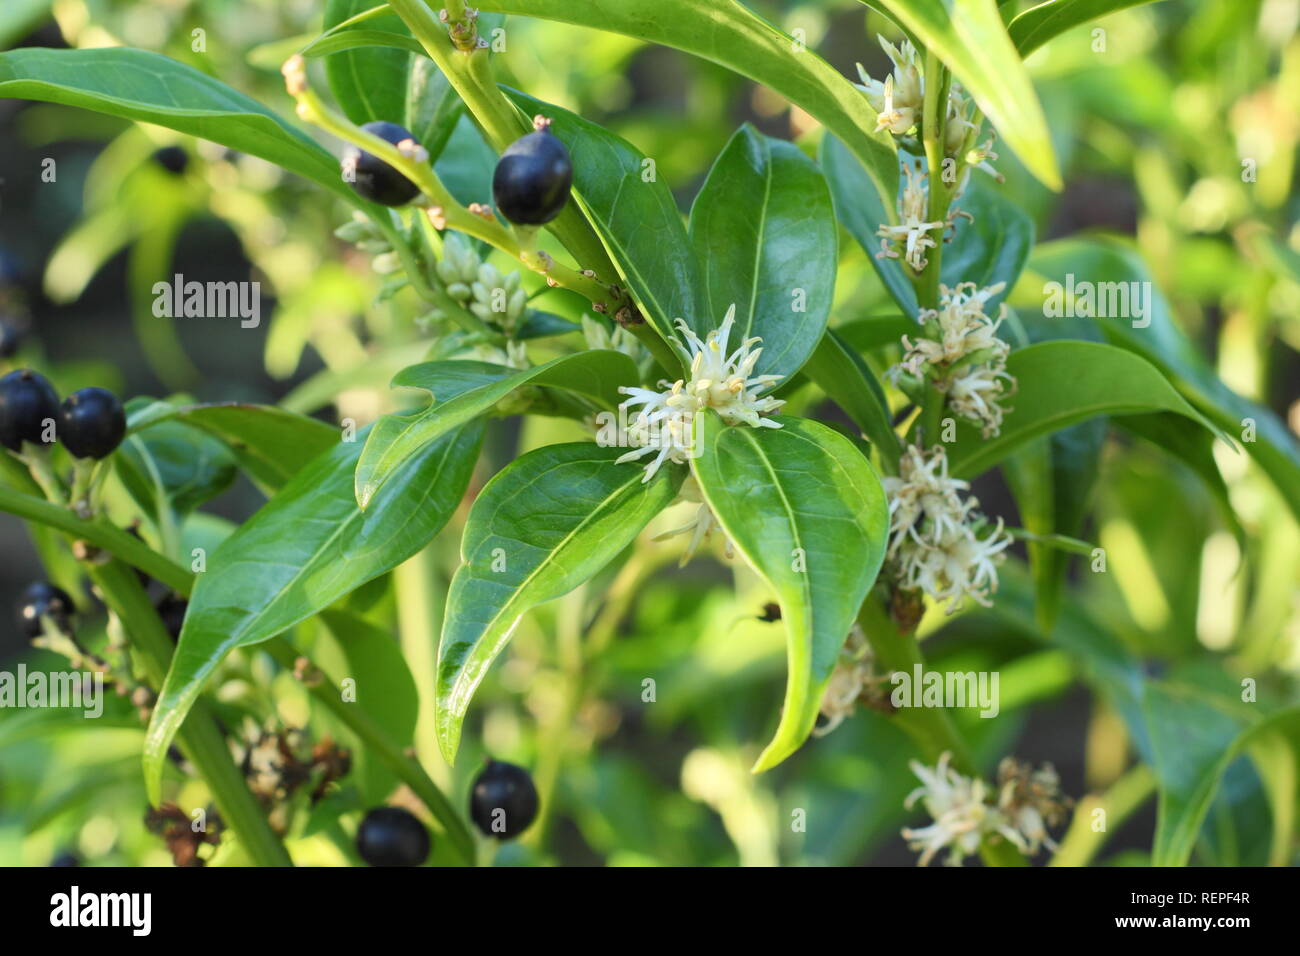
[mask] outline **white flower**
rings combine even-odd
[[[620,407],[626,409],[641,406],[628,431],[628,439],[636,448],[618,459],[619,463],[658,453],[646,468],[645,481],[649,481],[666,460],[684,465],[693,453],[693,419],[696,412],[706,407],[714,409],[727,425],[779,428],[780,424],[764,415],[778,410],[785,402],[761,394],[784,377],[772,374],[752,375],[763,349],[753,347],[762,341],[756,337],[746,339],[729,355],[727,350],[736,312],[733,303],[720,327],[701,340],[680,318],[676,322],[685,339],[686,348],[674,343],[689,367],[689,379],[658,383],[662,391],[636,387],[624,387],[619,390],[630,396]]]
[[[882,82],[871,79],[861,64],[857,64],[863,90],[871,107],[878,113],[876,130],[886,129],[895,134],[905,134],[917,124],[924,102],[924,83],[918,63],[917,51],[909,41],[905,40],[897,48],[878,34],[878,41],[894,65],[894,71]]]
[[[983,312],[989,300],[1005,288],[1004,282],[980,290],[974,283],[963,283],[952,289],[941,285],[940,307],[936,310],[922,310],[919,316],[923,333],[914,340],[906,335],[901,339],[906,352],[902,360],[891,372],[894,382],[904,372],[919,379],[930,379],[939,390],[946,393],[949,406],[957,414],[978,424],[986,438],[999,432],[1004,412],[998,399],[1015,390],[1015,379],[1004,370],[1010,346],[996,334],[1007,313],[1005,303],[994,320]]]
[[[937,240],[928,234],[935,230],[943,230],[946,224],[942,221],[928,221],[924,218],[928,212],[928,191],[925,186],[927,175],[919,171],[919,164],[914,168],[910,162],[903,166],[906,176],[906,181],[898,205],[900,221],[898,225],[881,224],[876,234],[882,238],[882,250],[876,258],[899,258],[899,254],[894,245],[901,244],[903,248],[902,257],[913,270],[918,272],[924,269],[928,262],[924,250],[937,246]]]
[[[900,476],[887,476],[882,480],[890,505],[890,540],[887,556],[902,587],[922,590],[938,602],[948,602],[947,613],[956,613],[967,596],[984,606],[991,606],[989,595],[998,589],[997,567],[1012,539],[999,519],[993,531],[982,538],[977,535],[983,522],[978,513],[978,501],[972,496],[961,497],[970,488],[967,482],[949,477],[944,447],[936,446],[929,455],[915,445],[907,449],[900,460]]]
[[[684,526],[656,535],[653,540],[659,541],[690,532],[691,536],[678,566],[685,566],[716,528],[723,536],[725,554],[729,560],[735,556],[734,544],[725,533],[709,505],[705,502],[693,475],[688,475],[680,488],[678,500],[698,503],[696,513],[691,522]]]
[[[998,808],[1023,838],[1025,853],[1035,855],[1043,845],[1055,851],[1057,844],[1051,839],[1047,828],[1063,822],[1072,801],[1061,794],[1059,777],[1051,763],[1044,764],[1035,770],[1028,764],[1006,756],[998,767],[999,791]]]
[[[824,692],[819,712],[827,719],[827,723],[812,730],[813,736],[822,737],[832,732],[848,717],[853,715],[863,695],[871,693],[882,678],[874,672],[874,655],[860,626],[855,622],[841,651],[835,668]]]
[[[649,354],[633,333],[621,326],[616,326],[612,332],[601,323],[588,315],[584,315],[581,320],[582,333],[589,349],[618,351],[639,364]]]
[[[910,809],[919,798],[935,822],[923,829],[902,829],[902,836],[911,842],[911,848],[922,852],[917,865],[927,866],[936,853],[945,848],[949,848],[948,865],[961,865],[964,858],[977,852],[980,844],[987,835],[1000,834],[1023,852],[1031,852],[1024,836],[1013,824],[1001,807],[988,803],[989,789],[981,779],[963,776],[949,766],[950,754],[944,752],[933,770],[913,760],[909,766],[924,783],[906,798],[905,807]]]

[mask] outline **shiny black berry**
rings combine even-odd
[[[364,198],[388,206],[401,206],[413,200],[420,192],[417,186],[391,166],[369,153],[351,145],[344,153],[341,165],[345,178],[351,185],[355,192]],[[362,129],[394,145],[415,137],[409,131],[394,123],[375,121],[364,125]]]
[[[183,174],[189,163],[189,154],[181,147],[172,145],[160,148],[152,154],[154,161],[166,171],[175,175]]]
[[[490,761],[473,782],[470,798],[470,817],[485,835],[504,840],[516,837],[529,827],[536,817],[539,805],[538,793],[528,772],[523,768],[506,762]]]
[[[188,604],[187,600],[169,592],[161,598],[156,605],[157,612],[173,641],[178,641]]]
[[[76,458],[102,459],[116,449],[123,439],[126,429],[125,413],[117,397],[105,389],[89,386],[71,394],[62,403],[58,425],[58,436],[68,451]]]
[[[42,445],[48,422],[58,421],[59,403],[57,393],[45,377],[29,369],[24,369],[8,373],[0,379],[0,444],[13,451],[20,451],[24,441]]]
[[[16,353],[23,339],[22,329],[11,319],[0,317],[0,358],[10,358]]]
[[[426,859],[430,850],[430,838],[424,825],[408,811],[394,807],[379,807],[368,812],[359,827],[356,838],[356,846],[359,854],[368,865],[379,867],[412,867],[421,865]]]
[[[49,863],[49,867],[79,867],[81,864],[79,857],[71,851],[66,850],[57,854]]]
[[[60,588],[46,582],[35,582],[23,592],[18,604],[17,617],[20,632],[27,638],[38,638],[43,632],[42,617],[49,617],[65,631],[70,630],[70,620],[75,610],[75,606],[70,596]]]
[[[544,128],[516,140],[503,153],[495,169],[493,180],[494,199],[500,213],[512,223],[524,225],[540,225],[552,220],[562,211],[569,197],[573,172],[568,150],[558,138]]]

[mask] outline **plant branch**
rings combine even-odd
[[[1049,865],[1055,867],[1088,866],[1109,838],[1155,791],[1155,775],[1146,764],[1139,763],[1114,782],[1104,794],[1087,796],[1079,801],[1069,827]],[[1104,811],[1104,829],[1098,831],[1093,828],[1093,814],[1098,808]]]

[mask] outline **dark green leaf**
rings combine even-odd
[[[1020,55],[1024,58],[1054,37],[1078,25],[1119,10],[1151,2],[1153,0],[1048,0],[1026,10],[1010,21],[1008,32]]]
[[[356,469],[355,495],[362,508],[368,508],[392,475],[398,472],[408,460],[446,432],[485,413],[515,390],[528,385],[548,386],[572,392],[608,409],[619,403],[619,386],[636,383],[637,373],[633,361],[621,353],[602,350],[591,350],[571,355],[522,371],[482,362],[452,361],[422,363],[404,370],[393,381],[394,387],[420,388],[433,393],[434,402],[417,412],[384,416],[372,429]]]
[[[325,72],[331,91],[348,118],[358,124],[379,120],[400,123],[406,114],[406,96],[411,57],[410,50],[387,46],[368,45],[335,51],[325,60]],[[363,24],[338,31],[321,44],[326,46],[360,35],[365,36],[381,31],[415,44],[416,53],[422,50],[414,41],[402,20],[395,13],[366,19]],[[323,26],[331,28],[374,6],[373,0],[327,0]]]
[[[636,537],[648,522],[673,500],[684,474],[682,469],[668,465],[645,483],[643,467],[633,463],[615,464],[622,451],[587,442],[546,446],[524,455],[505,468],[486,485],[471,509],[462,546],[462,564],[450,586],[439,652],[436,703],[438,740],[444,757],[452,763],[458,749],[463,720],[476,688],[506,644],[523,614],[533,607],[567,593],[601,570]]]
[[[884,558],[889,512],[877,473],[850,440],[819,423],[797,418],[780,418],[781,428],[727,427],[711,409],[695,418],[697,450],[690,465],[705,499],[737,549],[774,590],[787,631],[787,690],[777,733],[755,763],[755,772],[772,768],[800,747],[813,728],[825,688],[861,604],[873,584]]]
[[[793,144],[766,137],[746,124],[735,134],[716,161],[692,208],[689,235],[696,259],[703,269],[698,334],[720,325],[729,308],[737,308],[733,343],[755,335],[763,339],[763,352],[755,373],[794,375],[818,344],[828,319],[834,291],[837,253],[836,227],[829,192],[818,167]]]
[[[309,464],[208,558],[208,570],[197,578],[178,646],[147,733],[145,755],[146,782],[156,803],[166,750],[206,681],[232,649],[266,640],[321,610],[369,580],[392,569],[425,546],[441,528],[461,500],[473,470],[482,437],[482,426],[470,422],[412,457],[392,479],[388,496],[363,515],[353,498],[353,477],[361,442],[342,442]]]

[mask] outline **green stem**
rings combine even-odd
[[[181,594],[188,594],[192,584],[192,578],[186,570],[164,556],[157,553],[140,540],[100,519],[80,519],[68,509],[0,485],[0,510],[60,530],[76,540],[83,541],[110,553]]]
[[[222,817],[231,827],[243,848],[257,866],[292,866],[292,861],[271,827],[231,756],[225,740],[205,702],[200,699],[195,704],[178,734],[179,745],[210,789]],[[113,561],[102,565],[87,562],[86,570],[108,607],[121,621],[153,687],[161,688],[172,657],[172,642],[135,573],[119,562]]]
[[[314,669],[310,679],[306,682],[309,690],[332,714],[347,725],[358,737],[370,752],[382,759],[424,803],[452,843],[458,854],[467,865],[473,865],[475,854],[473,839],[443,793],[428,776],[421,765],[401,749],[365,711],[344,701],[341,691],[318,670]],[[283,640],[278,638],[266,643],[267,652],[286,670],[293,672],[299,655]]]
[[[916,707],[900,709],[894,712],[892,719],[917,742],[928,762],[935,763],[944,752],[951,753],[951,766],[967,776],[978,776],[979,772],[968,744],[958,731],[947,711],[940,708]],[[858,619],[874,653],[877,664],[883,673],[901,672],[911,675],[919,664],[924,670],[924,658],[915,635],[902,633],[874,595],[869,595],[860,610]],[[1025,857],[1011,844],[999,835],[985,839],[981,846],[981,855],[987,865],[1004,866],[1026,866]]]
[[[922,133],[928,171],[928,204],[927,221],[942,222],[946,220],[951,195],[942,179],[942,168],[949,82],[949,75],[939,59],[931,52],[927,52],[925,62],[925,78],[926,86],[922,122]],[[938,305],[943,242],[941,229],[940,241],[927,257],[927,265],[917,279],[918,302],[922,309],[935,309]]]
[[[1138,764],[1112,784],[1105,794],[1092,795],[1080,800],[1068,829],[1049,865],[1056,867],[1088,865],[1113,833],[1155,792],[1155,773],[1145,764]],[[1093,814],[1098,808],[1105,811],[1105,829],[1098,831],[1093,830]]]

